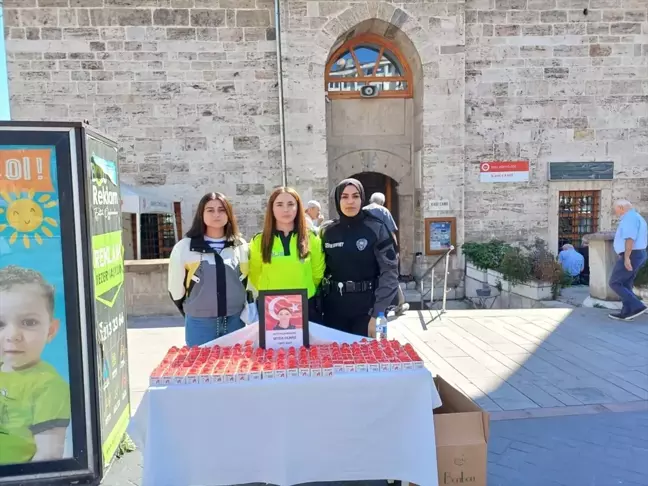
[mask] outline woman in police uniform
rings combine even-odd
[[[398,284],[398,260],[392,236],[383,222],[362,209],[365,196],[362,184],[357,179],[344,179],[336,188],[334,197],[339,219],[323,224],[320,234],[324,250],[326,267],[323,288],[323,300],[324,322],[328,327],[363,336],[375,337],[375,320],[379,313],[384,312],[396,296]]]

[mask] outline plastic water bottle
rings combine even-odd
[[[380,312],[376,320],[376,339],[384,339],[384,340],[388,339],[387,334],[387,320],[384,313]]]

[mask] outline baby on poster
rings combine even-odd
[[[0,465],[59,459],[63,457],[66,431],[71,419],[70,391],[67,383],[50,364],[43,361],[41,356],[46,345],[53,340],[59,329],[59,320],[54,318],[54,288],[35,270],[13,265],[0,268]]]

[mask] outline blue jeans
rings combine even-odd
[[[187,346],[199,346],[237,330],[243,328],[244,324],[239,315],[235,315],[224,317],[194,317],[187,315],[185,318],[185,339]]]
[[[632,267],[632,271],[628,271],[625,267],[624,262],[624,255],[620,255],[613,269],[609,282],[609,286],[614,292],[618,294],[623,304],[621,314],[625,316],[640,311],[645,307],[641,300],[634,294],[633,289],[634,281],[639,270],[647,262],[647,254],[646,250],[633,250],[630,256],[630,260]]]

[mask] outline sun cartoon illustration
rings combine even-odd
[[[43,238],[40,233],[47,237],[52,237],[53,233],[47,225],[54,228],[58,227],[57,221],[53,218],[46,216],[44,210],[57,206],[58,202],[52,199],[49,194],[44,194],[35,199],[34,191],[28,191],[24,197],[22,192],[10,193],[3,191],[0,195],[7,203],[7,208],[0,208],[0,215],[5,213],[6,223],[0,224],[0,234],[8,229],[13,232],[9,238],[9,243],[13,245],[20,237],[25,248],[30,248],[32,237],[39,245],[43,243]]]

